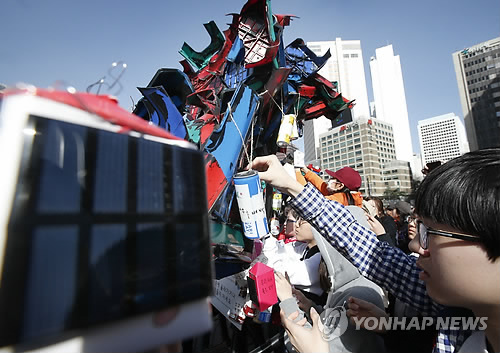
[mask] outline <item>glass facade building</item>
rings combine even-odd
[[[500,147],[500,37],[499,37],[453,53],[453,58],[460,98],[468,141],[471,151],[491,147]]]

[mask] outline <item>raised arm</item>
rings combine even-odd
[[[363,275],[387,290],[404,302],[418,310],[423,315],[434,315],[441,307],[428,296],[424,282],[419,279],[419,269],[415,266],[416,259],[405,254],[400,250],[378,240],[375,234],[359,224],[343,205],[326,199],[318,190],[308,183],[301,193],[294,198],[291,204],[304,219],[309,221],[320,233],[327,240],[352,263],[356,266]]]
[[[352,215],[340,204],[326,199],[315,187],[310,184],[303,186],[288,175],[276,156],[257,157],[249,166],[258,171],[260,178],[273,185],[281,191],[293,196],[292,205],[304,219],[308,221],[340,252],[359,269],[362,274],[390,292],[404,302],[415,308],[423,315],[434,315],[441,307],[430,299],[427,293],[424,282],[418,278],[420,270],[415,265],[415,258],[406,255],[401,251],[378,241],[375,234],[357,223]]]
[[[316,187],[325,196],[331,194],[328,190],[328,185],[320,176],[313,172],[309,170],[308,170],[305,175],[305,179]]]

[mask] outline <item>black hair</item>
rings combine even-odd
[[[320,288],[325,292],[329,292],[332,287],[332,282],[331,284],[330,278],[328,274],[328,269],[325,260],[321,256],[318,272],[319,270],[319,274]]]
[[[291,205],[287,204],[284,209],[283,212],[283,214],[286,218],[289,212],[291,212],[293,217],[297,219],[299,216],[298,212],[294,209],[293,209]]]
[[[349,205],[355,205],[355,201],[352,195],[351,194],[350,190],[345,186],[339,191],[336,192],[344,193],[347,199],[348,206]]]
[[[286,226],[286,222],[288,215],[289,212],[291,212],[293,217],[296,219],[299,217],[298,213],[292,208],[290,204],[287,203],[283,209],[283,211],[284,212],[280,213],[279,220],[281,226]]]
[[[467,153],[447,162],[436,168],[424,178],[416,194],[415,212],[421,217],[427,218],[437,223],[447,224],[466,234],[479,236],[490,260],[493,261],[500,257],[500,224],[499,220],[500,210],[500,148],[490,148]]]

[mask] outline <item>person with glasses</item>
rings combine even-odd
[[[408,255],[411,252],[408,247],[410,241],[409,230],[409,225],[412,220],[412,213],[411,205],[407,202],[401,200],[389,205],[387,208],[387,214],[392,217],[395,223],[396,227],[396,246]]]
[[[294,250],[300,254],[300,258],[295,258],[294,262],[289,262],[286,271],[289,282],[293,285],[296,290],[300,290],[307,298],[319,304],[324,304],[326,300],[326,295],[320,285],[319,268],[321,258],[321,254],[311,231],[308,227],[307,222],[300,218],[297,214],[291,207],[287,207],[286,232],[290,231],[293,232],[295,243],[291,246],[294,246]],[[280,294],[278,290],[278,298]],[[286,273],[282,272],[283,276]]]
[[[276,272],[275,277],[277,293],[280,303],[280,309],[287,313],[297,312],[302,316],[309,314],[312,307],[324,316],[329,313],[345,311],[348,298],[352,296],[362,299],[380,309],[384,308],[381,289],[372,282],[361,275],[354,266],[337,251],[331,247],[326,247],[321,252],[314,238],[312,226],[305,220],[297,216],[295,225],[296,240],[308,242],[308,247],[302,256],[305,260],[313,254],[320,256],[321,262],[315,266],[316,275],[319,279],[320,286],[326,293],[320,302],[303,292],[296,290],[297,286],[291,287],[292,280],[287,279],[286,274]],[[339,340],[330,336],[329,343],[325,344],[324,351],[319,347],[313,351],[323,352],[322,351],[353,353],[362,353],[385,352],[384,341],[376,332],[364,330],[356,330],[354,325],[349,325],[347,321],[347,315],[345,315],[345,330]],[[326,263],[326,260],[330,265],[330,269]],[[306,327],[310,327],[309,323]]]
[[[440,327],[433,352],[500,352],[500,148],[491,148],[467,153],[443,164],[435,169],[425,177],[416,193],[415,212],[419,221],[417,234],[410,244],[410,249],[419,255],[418,257],[407,255],[383,242],[379,242],[375,234],[357,223],[349,212],[340,204],[326,200],[318,190],[310,184],[302,185],[288,175],[275,156],[258,157],[250,164],[251,168],[257,170],[261,179],[292,196],[291,206],[306,220],[334,247],[356,266],[362,274],[417,310],[423,316],[435,317],[447,307],[458,307],[470,309],[478,319],[487,317],[487,329],[472,332],[465,327],[455,330]],[[292,341],[299,345],[299,340],[307,340],[310,348],[314,348],[315,329],[308,331],[284,317],[284,324]]]
[[[324,292],[320,285],[319,272],[319,267],[321,255],[312,234],[308,234],[305,227],[301,227],[302,223],[296,211],[289,206],[286,206],[283,212],[285,216],[283,232],[285,236],[284,241],[278,241],[273,237],[265,238],[263,252],[267,259],[267,265],[273,268],[276,272],[287,273],[291,284],[298,290],[302,291],[307,298],[319,303],[324,303],[326,299]]]

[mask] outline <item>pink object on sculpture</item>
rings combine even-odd
[[[255,284],[255,292],[257,301],[257,305],[260,311],[262,311],[277,303],[278,299],[276,290],[274,274],[274,270],[270,267],[262,263],[258,262],[250,269],[249,276],[250,280]],[[252,295],[252,288],[251,291],[251,297],[255,303],[255,298],[252,298],[255,295]]]

